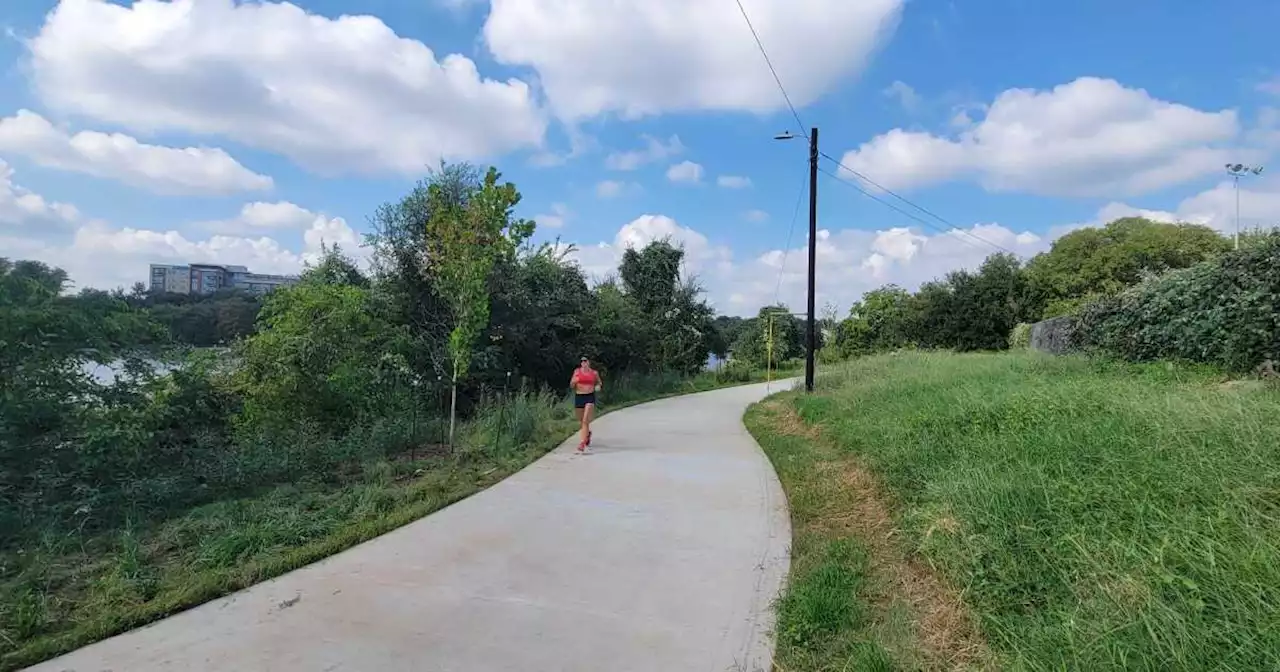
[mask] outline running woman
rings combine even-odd
[[[578,454],[585,453],[591,442],[591,436],[590,423],[593,416],[596,403],[596,394],[602,389],[602,379],[599,373],[591,367],[589,359],[585,356],[580,359],[580,365],[572,374],[570,385],[574,393],[574,400],[575,412],[580,424],[580,442],[577,449]]]

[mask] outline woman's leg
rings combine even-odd
[[[582,441],[584,445],[589,445],[591,436],[590,424],[593,416],[595,407],[594,403],[589,403],[585,406],[582,418]]]
[[[575,407],[575,413],[576,417],[579,422],[579,432],[580,438],[579,449],[581,450],[585,444],[587,431],[585,418],[586,414],[586,407]]]

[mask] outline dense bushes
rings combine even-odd
[[[1250,369],[1280,353],[1280,233],[1273,233],[1218,259],[1149,279],[1113,297],[1095,301],[1083,310],[1077,332],[1083,346],[1103,350],[1133,361],[1176,359],[1209,363],[1240,371]]]
[[[1093,322],[1117,312],[1131,314],[1131,308],[1120,308],[1112,297],[1144,278],[1219,258],[1230,247],[1228,240],[1206,226],[1157,222],[1140,218],[1121,218],[1100,228],[1090,227],[1071,232],[1055,241],[1050,251],[1038,255],[1024,264],[1011,254],[992,254],[977,271],[960,270],[923,285],[913,294],[892,284],[866,293],[835,330],[835,357],[848,358],[907,347],[938,348],[967,351],[1023,347],[1030,334],[1016,326],[1055,317],[1076,315],[1095,304]],[[1153,346],[1157,339],[1149,334],[1131,337],[1121,350],[1145,357],[1163,356],[1152,352],[1170,352],[1170,346]],[[1132,329],[1117,319],[1108,319],[1107,348]],[[1185,325],[1170,327],[1182,338],[1190,336]],[[1254,235],[1245,247],[1255,248],[1263,244]],[[1185,300],[1168,297],[1169,301],[1190,309]],[[1259,338],[1255,335],[1236,334],[1235,339]],[[1224,361],[1201,353],[1203,361]],[[1132,320],[1158,319],[1153,314]]]
[[[1032,325],[1024,322],[1017,324],[1010,333],[1008,346],[1010,350],[1017,349],[1026,349],[1030,347]]]
[[[849,316],[836,327],[835,349],[845,357],[861,356],[905,347],[944,348],[963,351],[1003,349],[1008,346],[1009,332],[1017,323],[1034,319],[1038,312],[1021,264],[1016,257],[1006,254],[990,256],[977,271],[960,270],[950,273],[942,280],[926,283],[914,294],[892,285],[869,292],[851,308]]]

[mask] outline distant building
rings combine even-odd
[[[245,266],[197,264],[182,265],[150,264],[150,291],[185,294],[211,294],[225,288],[235,288],[260,294],[297,282],[298,276],[251,273]]]

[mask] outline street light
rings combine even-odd
[[[816,227],[817,211],[816,207],[818,163],[819,154],[818,147],[818,130],[815,126],[810,132],[809,141],[810,183],[809,196],[808,288],[807,303],[807,348],[805,368],[805,392],[812,392],[814,388],[816,340],[815,313],[815,285],[816,243],[817,231]],[[802,137],[787,131],[774,136],[776,140],[789,140]]]
[[[1234,241],[1234,246],[1237,251],[1239,247],[1240,223],[1240,205],[1239,182],[1240,177],[1249,175],[1258,176],[1262,174],[1264,166],[1250,166],[1238,163],[1234,164],[1229,164],[1224,165],[1227,171],[1233,178],[1236,200],[1236,222]]]

